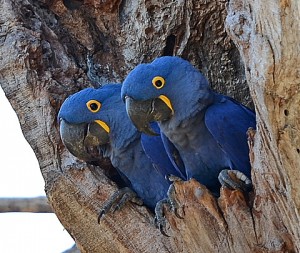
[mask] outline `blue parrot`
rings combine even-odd
[[[125,79],[122,86],[121,96],[126,105],[127,112],[137,129],[151,135],[156,133],[151,129],[150,122],[157,121],[162,132],[165,137],[164,142],[168,152],[171,141],[173,151],[177,150],[179,159],[183,164],[187,179],[194,178],[204,185],[215,195],[219,196],[220,183],[229,187],[245,191],[249,191],[251,187],[251,168],[249,158],[249,151],[246,132],[250,127],[255,128],[256,122],[254,112],[231,98],[214,92],[210,89],[209,84],[205,77],[187,61],[179,57],[165,56],[159,58],[148,64],[140,64],[131,71]]]
[[[99,150],[104,157],[109,157],[113,166],[117,169],[119,173],[129,181],[128,185],[142,200],[144,204],[152,210],[155,210],[157,203],[166,199],[168,190],[171,183],[165,177],[170,174],[183,178],[185,178],[184,174],[174,168],[166,152],[160,135],[152,137],[140,133],[134,126],[127,115],[125,105],[121,99],[121,84],[108,84],[98,89],[91,88],[87,88],[74,94],[65,100],[61,107],[58,116],[60,123],[60,133],[64,144],[71,153],[75,156],[86,161],[90,161],[95,157],[94,150]],[[115,200],[120,199],[117,209],[126,201],[128,196],[132,197],[133,202],[140,203],[132,193],[128,192],[128,188],[118,191],[105,206],[101,212],[100,217],[109,211]],[[159,135],[159,128],[153,124],[153,126]],[[159,223],[162,219],[157,217]],[[144,151],[148,150],[148,156]],[[158,212],[158,216],[162,215]]]

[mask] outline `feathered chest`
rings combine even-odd
[[[199,142],[201,142],[201,135],[204,136],[209,135],[208,129],[206,128],[204,120],[204,113],[199,113],[199,114],[191,118],[181,121],[179,124],[172,120],[165,122],[160,123],[160,128],[172,143],[179,149],[195,149],[199,146]]]
[[[219,144],[206,126],[204,116],[200,114],[195,117],[189,119],[178,124],[177,127],[173,127],[172,124],[161,124],[161,128],[164,133],[175,146],[179,152],[180,155],[186,167],[189,171],[188,176],[193,175],[194,171],[199,171],[199,168],[206,168],[211,170],[216,168],[231,167],[231,163],[229,158],[224,152]]]

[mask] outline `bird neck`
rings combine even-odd
[[[189,120],[197,115],[200,115],[204,113],[207,107],[213,103],[216,97],[215,93],[209,89],[204,89],[206,90],[199,90],[194,93],[193,96],[189,96],[189,99],[185,99],[184,97],[180,97],[179,99],[173,100],[177,102],[175,103],[174,104],[174,114],[171,119],[168,120],[164,122],[160,122],[164,125],[168,125],[170,127],[176,127],[180,126],[184,122],[189,122]],[[199,94],[196,97],[195,94]]]
[[[136,129],[131,123],[129,119],[122,117],[118,117],[119,119],[123,119],[123,121],[121,122],[116,122],[112,120],[111,119],[110,124],[109,143],[100,147],[102,151],[104,156],[110,158],[111,162],[113,163],[113,159],[119,159],[117,158],[127,150],[131,150],[131,146],[137,145],[135,143],[140,140],[140,134]],[[116,167],[117,167],[117,164],[112,164]]]
[[[111,161],[113,166],[123,173],[130,181],[138,174],[143,172],[144,175],[150,175],[153,169],[152,164],[144,152],[140,141],[140,137],[137,136],[129,141],[128,140],[128,145],[118,148],[113,148],[113,145],[106,145],[104,152],[104,156],[109,157]],[[140,169],[142,165],[142,170]]]

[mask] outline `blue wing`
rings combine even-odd
[[[228,155],[236,169],[242,172],[251,179],[249,155],[249,148],[247,142],[247,136],[246,132],[250,126],[255,129],[256,125],[255,116],[254,112],[231,98],[220,95],[220,101],[207,108],[205,116],[205,123],[210,132],[213,136],[224,152]]]
[[[179,167],[173,165],[165,148],[164,143],[162,139],[163,134],[161,133],[159,128],[156,122],[152,122],[154,123],[151,123],[151,128],[157,133],[162,135],[154,136],[150,136],[146,134],[141,134],[141,140],[142,146],[146,154],[152,162],[154,165],[163,176],[171,175],[171,174],[179,177],[183,179],[185,179],[185,177],[183,173],[179,170]],[[174,145],[170,143],[172,146]]]

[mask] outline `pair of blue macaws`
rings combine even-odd
[[[102,215],[109,211],[114,201],[125,202],[125,196],[134,198],[139,197],[145,205],[156,212],[158,223],[163,223],[163,219],[160,214],[161,203],[170,203],[174,204],[174,200],[169,201],[168,190],[172,183],[168,178],[169,174],[184,180],[194,178],[207,187],[214,195],[218,196],[221,184],[234,189],[249,190],[251,186],[251,169],[249,159],[249,151],[246,132],[250,127],[255,128],[255,113],[232,98],[214,92],[209,87],[208,82],[203,75],[188,62],[179,57],[165,56],[159,58],[148,64],[140,64],[129,73],[122,84],[108,84],[98,89],[87,88],[67,98],[61,107],[59,114],[61,138],[69,151],[79,158],[88,161],[90,157],[89,152],[94,146],[100,149],[104,157],[109,157],[113,165],[128,183],[126,190],[121,190],[114,196],[112,201],[108,201],[101,213]],[[117,204],[116,209],[121,206]]]

